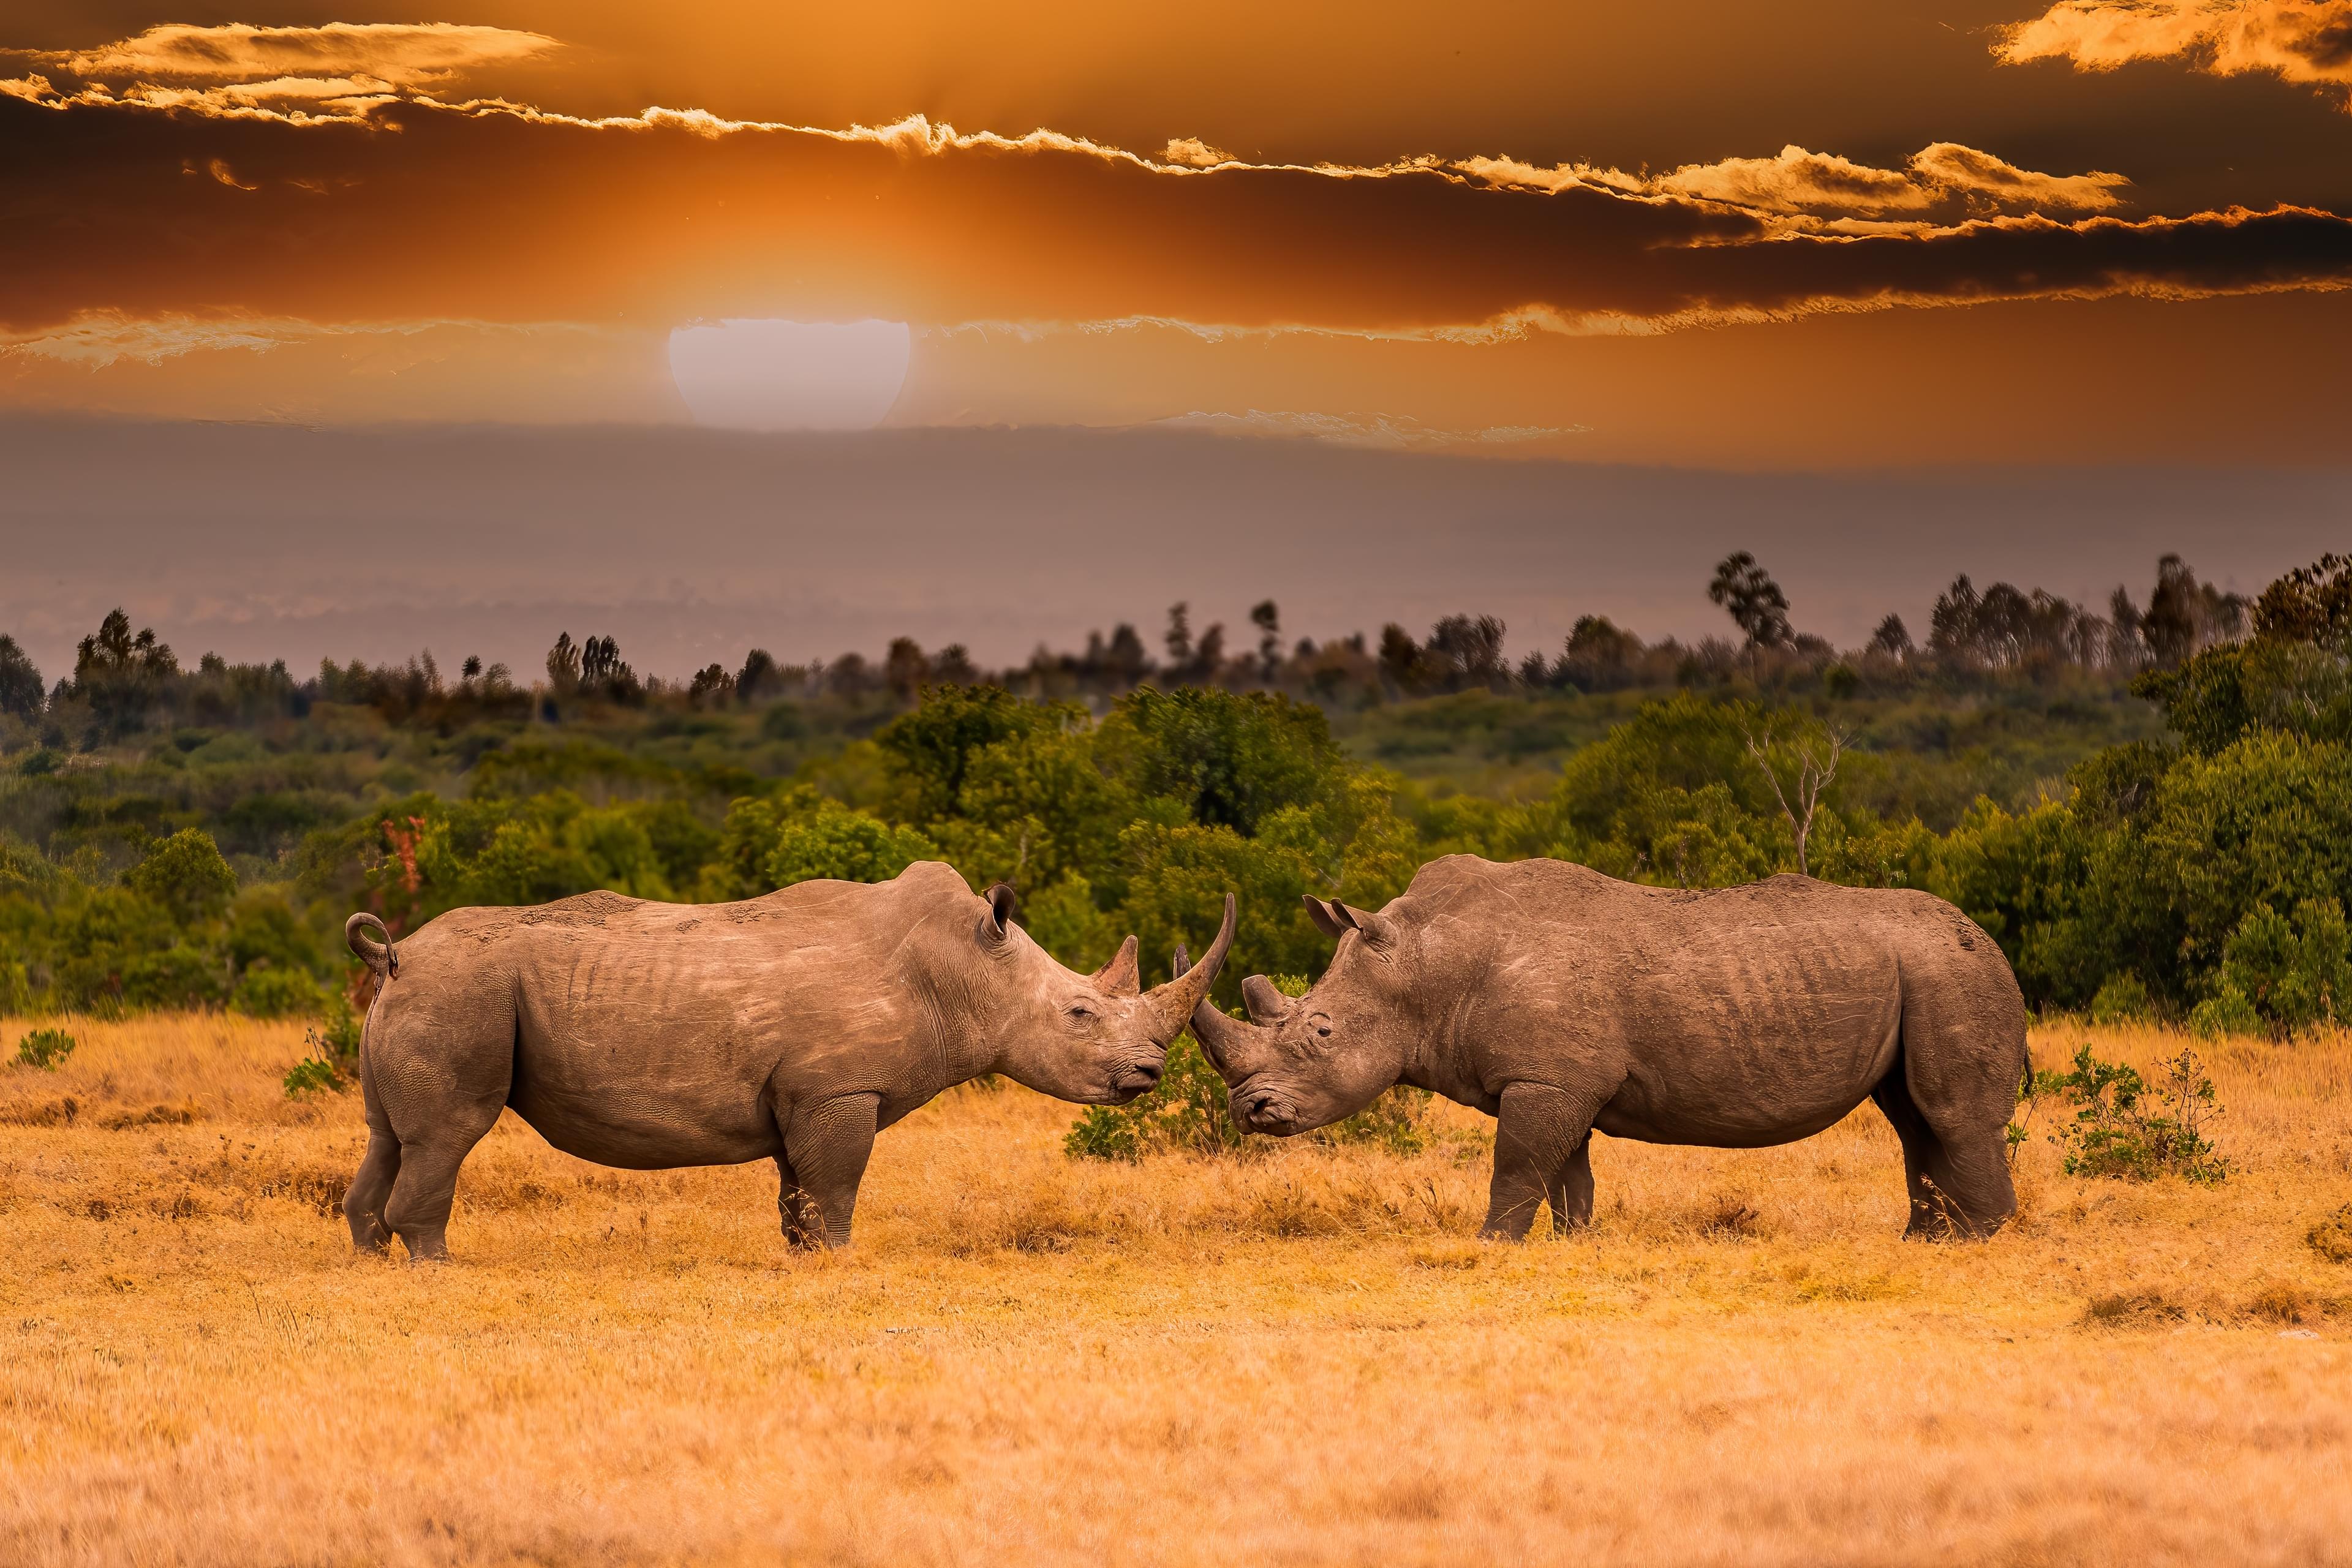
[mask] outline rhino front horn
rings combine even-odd
[[[1171,981],[1151,990],[1145,997],[1156,1015],[1153,1037],[1162,1045],[1172,1041],[1186,1027],[1198,1005],[1204,1000],[1232,944],[1236,931],[1237,907],[1234,896],[1229,893],[1225,898],[1222,922],[1217,937],[1198,963],[1180,971]]]

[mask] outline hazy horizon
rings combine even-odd
[[[2177,551],[2207,578],[2244,592],[2341,542],[2352,505],[2352,468],[1964,467],[1792,473],[1477,458],[1160,430],[988,429],[759,435],[661,426],[404,426],[348,428],[17,416],[0,420],[6,559],[0,617],[52,680],[70,671],[73,644],[118,604],[192,662],[205,650],[236,660],[402,659],[428,647],[446,669],[471,653],[533,677],[556,633],[613,635],[639,672],[673,678],[762,646],[785,661],[880,652],[892,636],[964,645],[987,667],[1022,663],[1039,642],[1062,650],[1130,620],[1156,655],[1168,604],[1189,600],[1195,629],[1223,621],[1231,647],[1250,639],[1247,607],[1270,596],[1281,605],[1286,641],[1429,624],[1458,610],[1501,616],[1513,654],[1557,647],[1578,615],[1600,613],[1651,639],[1730,632],[1703,590],[1715,560],[1749,549],[1787,585],[1797,626],[1853,647],[1890,610],[1924,639],[1928,605],[1956,573],[2051,589],[2100,612],[2118,581],[2144,599],[2158,555]]]

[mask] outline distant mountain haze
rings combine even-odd
[[[0,423],[0,618],[52,680],[70,671],[73,644],[119,604],[192,663],[205,651],[310,670],[321,657],[383,662],[429,647],[447,670],[471,653],[534,679],[556,634],[614,636],[639,672],[675,678],[761,646],[785,662],[880,651],[893,636],[965,645],[983,666],[1021,663],[1039,642],[1062,649],[1130,620],[1156,653],[1168,605],[1189,600],[1194,630],[1223,620],[1232,647],[1251,639],[1249,606],[1276,599],[1286,642],[1401,624],[1422,635],[1438,616],[1467,609],[1504,618],[1511,653],[1557,648],[1578,616],[1600,612],[1648,638],[1731,633],[1704,591],[1717,560],[1751,550],[1788,589],[1795,626],[1853,647],[1891,610],[1924,637],[1929,603],[1956,573],[2060,592],[2098,611],[2118,581],[2144,599],[2158,554],[2178,551],[2205,577],[2242,592],[2352,538],[2352,469],[2012,468],[1766,474],[1475,458],[1181,432],[980,429],[763,436],[675,427],[408,426],[346,429],[16,417]]]

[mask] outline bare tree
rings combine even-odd
[[[1758,732],[1740,726],[1747,749],[1765,776],[1793,833],[1799,874],[1810,876],[1808,851],[1810,837],[1823,795],[1835,779],[1841,758],[1851,738],[1832,725],[1819,724],[1817,735],[1777,735],[1775,721],[1768,717]],[[1782,775],[1784,768],[1790,773],[1785,784]]]

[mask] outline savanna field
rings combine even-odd
[[[173,1563],[1536,1562],[2026,1563],[2352,1561],[2352,1222],[2328,1226],[2352,1202],[2352,1036],[2201,1045],[2224,1114],[2212,1129],[2235,1170],[2217,1187],[2064,1175],[2044,1104],[2020,1154],[2021,1216],[1989,1246],[1905,1244],[1898,1145],[1874,1109],[1790,1148],[1734,1153],[1598,1141],[1596,1224],[1574,1238],[1480,1245],[1489,1122],[1438,1104],[1423,1152],[1264,1143],[1239,1158],[1079,1162],[1061,1149],[1073,1110],[1015,1088],[956,1089],[879,1140],[849,1253],[795,1255],[777,1234],[772,1166],[625,1173],[557,1154],[509,1114],[465,1167],[446,1268],[354,1257],[334,1207],[363,1142],[357,1095],[285,1096],[301,1026],[189,1014],[70,1025],[80,1045],[57,1069],[0,1068],[0,1562]],[[2180,1048],[2177,1034],[2066,1025],[2036,1030],[2036,1061],[2058,1066],[2080,1045],[2146,1067]]]

